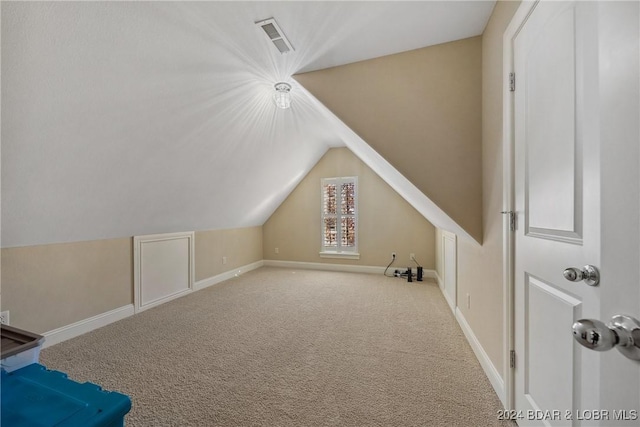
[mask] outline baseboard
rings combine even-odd
[[[451,310],[455,317],[456,311],[456,304],[445,291],[444,283],[440,276],[435,271],[436,280],[443,296],[445,299]]]
[[[380,274],[384,273],[385,267],[367,266],[348,264],[315,263],[311,262],[285,261],[273,260],[264,260],[264,266],[298,269],[304,269],[328,271],[335,271],[346,272],[361,273]]]
[[[194,291],[200,290],[214,285],[233,278],[238,276],[244,273],[254,270],[261,267],[265,265],[263,260],[261,260],[238,268],[236,268],[228,271],[199,281],[194,284]]]
[[[498,370],[496,369],[469,325],[460,310],[456,308],[455,316],[461,328],[473,350],[484,371],[500,400],[504,405],[505,399],[505,393],[504,382]]]
[[[444,297],[454,316],[456,315],[456,311],[457,309],[456,304],[447,293],[443,291],[442,293]]]
[[[204,289],[247,272],[264,266],[346,272],[380,274],[384,273],[385,267],[302,262],[267,260],[261,260],[196,282],[193,287],[193,291]],[[134,305],[130,304],[62,327],[42,334],[46,337],[42,348],[51,346],[94,330],[130,316],[134,315]],[[423,270],[423,277],[436,280],[440,283],[437,273],[433,270]]]
[[[437,272],[438,271],[434,271],[434,278],[436,281],[439,287],[444,294],[444,283],[441,278]]]
[[[54,330],[44,333],[45,340],[43,344],[43,348],[51,346],[86,333],[135,314],[134,305],[130,304],[59,328]],[[229,271],[194,283],[193,290],[194,291],[199,290],[258,268],[264,264],[262,260]],[[190,290],[169,298],[163,299],[162,303],[172,300],[193,292]]]
[[[107,325],[130,316],[134,315],[134,305],[130,304],[80,321],[50,331],[43,334],[45,338],[42,348],[45,348],[78,336]]]
[[[299,269],[304,269],[330,271],[360,273],[377,274],[384,274],[386,267],[356,265],[350,264],[341,264],[321,263],[290,261],[268,260],[264,260],[264,266],[275,267]],[[423,270],[423,277],[435,279],[437,273],[433,270]],[[389,271],[393,272],[397,267],[389,267]]]

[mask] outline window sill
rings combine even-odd
[[[324,251],[319,253],[320,257],[323,258],[348,259],[360,259],[360,254],[355,252],[336,252]]]

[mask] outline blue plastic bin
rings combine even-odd
[[[68,379],[65,373],[49,370],[45,367],[36,363],[11,372],[1,371],[1,405],[0,426],[5,427],[48,427],[52,426],[69,427],[124,427],[124,417],[131,408],[131,399],[122,393],[105,391],[97,385],[88,382],[82,384]]]

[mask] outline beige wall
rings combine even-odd
[[[502,366],[502,219],[500,214],[502,191],[502,35],[519,2],[498,2],[483,36],[296,77],[304,85],[473,235],[484,235],[483,247],[458,238],[458,295],[471,294],[471,308],[459,307],[498,371]],[[425,268],[441,271],[441,260],[435,254],[441,240],[432,226],[365,165],[346,149],[331,149],[262,227],[196,232],[196,281],[263,259],[387,266],[390,252],[397,251],[399,267],[409,265],[408,254],[413,251]],[[46,332],[131,303],[133,299],[132,238],[115,239],[1,249],[2,310],[10,310],[12,324],[34,332]],[[360,189],[360,261],[319,258],[319,190],[321,176],[359,175]],[[482,108],[482,130],[480,126],[480,101]],[[222,256],[227,256],[227,265],[222,265]],[[482,83],[479,69],[481,52]]]
[[[502,143],[502,36],[520,2],[499,1],[482,36],[296,76],[297,80],[321,101],[467,231],[482,242],[482,246],[458,238],[458,300],[465,301],[467,292],[471,297],[470,309],[464,304],[459,307],[495,367],[502,373],[503,354],[502,283]],[[441,236],[438,230],[434,239],[434,250],[438,255],[433,265],[442,277]]]
[[[1,249],[1,275],[2,293],[1,310],[10,310],[11,325],[37,333],[44,333],[133,303],[133,238],[114,239],[8,248]],[[237,229],[201,231],[195,233],[195,277],[197,281],[258,261],[262,260],[262,226]],[[222,256],[227,257],[227,264],[222,264]]]
[[[195,233],[195,277],[196,281],[202,280],[263,259],[262,249],[263,245],[262,226],[245,228],[201,231]],[[227,258],[227,264],[222,263],[223,256]]]
[[[478,241],[482,241],[481,108],[481,89],[482,41],[481,36],[295,76],[298,81],[367,142],[373,148]]]
[[[459,308],[497,370],[501,373],[504,357],[502,344],[503,336],[503,322],[502,243],[503,239],[502,196],[503,177],[502,144],[502,91],[506,77],[502,75],[502,35],[519,5],[518,1],[498,1],[482,38],[483,59],[482,64],[482,107],[483,213],[483,229],[484,239],[482,248],[458,238],[458,300],[463,302],[467,292],[471,297],[471,306],[469,310],[464,303]]]
[[[413,253],[425,269],[435,269],[434,240],[435,228],[367,166],[346,148],[333,148],[328,151],[263,226],[264,234],[264,259],[277,260],[373,266],[387,266],[391,259],[391,252],[397,252],[397,260],[394,266],[403,267],[411,266],[415,268],[415,263],[409,261],[409,254]],[[321,177],[358,176],[359,232],[359,260],[324,259],[319,257],[320,245],[320,187]],[[275,248],[279,248],[279,253],[275,254]]]
[[[131,238],[115,239],[9,248],[3,248],[1,252],[2,286],[2,310],[10,310],[11,325],[33,332],[42,333],[133,303],[133,243]]]

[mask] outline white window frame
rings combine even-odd
[[[358,246],[359,239],[358,232],[359,223],[358,186],[358,176],[352,176],[350,177],[341,177],[321,178],[320,195],[320,257],[325,258],[359,259]],[[345,183],[353,183],[355,188],[355,215],[348,215],[354,217],[355,221],[355,245],[352,247],[345,247],[341,246],[341,231],[339,226],[337,226],[337,246],[324,246],[324,221],[325,217],[324,208],[324,188],[326,184],[335,184],[338,188]],[[337,209],[336,216],[336,224],[340,224],[342,215]],[[341,192],[337,190],[337,205],[340,206],[341,202]]]

